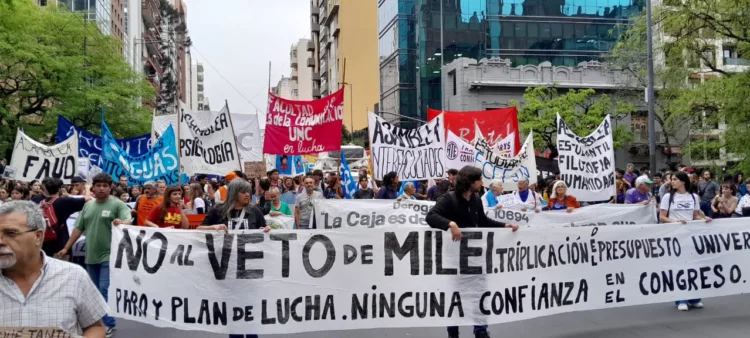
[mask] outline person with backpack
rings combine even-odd
[[[691,187],[689,178],[687,174],[683,172],[677,172],[672,175],[670,192],[663,197],[660,207],[660,212],[659,219],[660,223],[680,223],[684,224],[688,221],[699,220],[704,220],[707,224],[713,220],[703,215],[701,211],[700,202],[698,195],[689,192]],[[692,299],[690,300],[681,300],[676,302],[677,309],[680,311],[687,311],[691,308],[704,308],[701,299]]]
[[[446,231],[450,230],[453,241],[461,241],[461,228],[511,228],[514,232],[518,230],[518,226],[498,222],[488,218],[485,214],[481,199],[477,194],[482,189],[482,174],[481,170],[472,166],[466,166],[457,173],[455,180],[455,190],[448,193],[439,198],[435,205],[429,210],[426,216],[426,221],[430,227]],[[476,338],[490,338],[486,325],[475,325],[473,331]],[[447,328],[449,338],[458,338],[459,330],[456,326]],[[472,274],[471,279],[479,277]]]
[[[81,235],[85,233],[86,252],[85,261],[88,274],[106,301],[107,300],[110,281],[110,258],[112,231],[114,226],[132,223],[132,217],[128,206],[118,198],[110,195],[113,181],[111,176],[101,172],[92,178],[95,201],[86,204],[76,220],[75,227],[65,247],[54,256],[58,258],[66,256]],[[109,316],[104,316],[103,322],[106,327],[108,337],[112,336],[116,323],[115,319]]]
[[[48,225],[45,232],[45,237],[42,249],[48,256],[52,257],[64,247],[69,238],[69,232],[66,224],[68,219],[73,214],[81,211],[88,200],[90,200],[90,195],[86,194],[83,198],[69,197],[61,197],[59,193],[64,183],[59,178],[47,177],[42,180],[42,192],[45,197],[40,203],[40,207],[46,220]]]

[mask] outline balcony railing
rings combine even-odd
[[[308,49],[306,50],[311,52],[315,50],[315,45],[313,41],[311,40],[310,39],[307,43],[307,44],[306,48]]]
[[[314,32],[320,32],[320,25],[316,23],[312,23],[311,26],[311,31]]]
[[[750,60],[743,59],[739,58],[724,58],[724,65],[737,66],[750,66]]]
[[[319,7],[311,5],[311,15],[314,16],[319,16],[320,12]]]
[[[315,63],[313,57],[312,59],[311,57],[307,59],[307,66],[310,67],[315,67]]]
[[[161,21],[160,8],[159,0],[142,0],[142,16],[147,28],[151,27],[155,27],[159,25]]]

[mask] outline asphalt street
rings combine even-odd
[[[537,318],[529,320],[490,326],[489,330],[492,337],[537,338],[596,338],[600,337],[613,338],[653,337],[662,338],[699,338],[710,337],[733,338],[746,338],[750,336],[750,295],[704,299],[705,309],[680,312],[675,309],[673,304],[659,304],[570,313]],[[264,335],[261,337],[320,338],[379,338],[383,337],[428,338],[448,337],[444,328],[411,328],[407,329],[382,329],[316,332],[281,335]],[[196,337],[211,338],[228,336],[203,332],[193,332],[159,328],[131,321],[119,320],[116,338],[144,338],[149,337],[172,338],[187,338]],[[462,337],[473,337],[470,327],[461,327]]]

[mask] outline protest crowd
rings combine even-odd
[[[211,234],[233,233],[237,231],[276,232],[304,231],[313,232],[334,228],[317,208],[326,203],[343,213],[359,211],[346,209],[345,199],[364,207],[383,200],[402,204],[431,202],[422,218],[429,227],[446,231],[453,241],[461,241],[466,228],[493,228],[510,233],[521,233],[535,226],[534,221],[493,217],[492,212],[511,210],[529,216],[575,214],[590,206],[628,204],[654,207],[659,210],[646,216],[661,224],[750,216],[750,182],[740,173],[715,179],[713,172],[697,170],[683,165],[654,172],[628,164],[624,169],[606,168],[592,174],[613,178],[608,186],[587,188],[574,180],[566,163],[572,159],[561,150],[560,170],[544,171],[529,163],[535,161],[532,137],[522,146],[516,140],[508,157],[497,156],[494,142],[479,142],[482,125],[477,127],[474,143],[464,141],[474,152],[464,165],[455,165],[444,159],[413,172],[403,168],[424,165],[420,163],[383,164],[389,146],[422,151],[423,145],[384,141],[387,135],[408,135],[371,116],[370,165],[350,168],[343,157],[336,171],[288,169],[291,157],[285,156],[262,175],[237,169],[220,174],[192,170],[189,178],[177,169],[179,176],[153,173],[154,181],[115,167],[104,146],[99,170],[69,176],[49,175],[26,181],[22,168],[14,168],[16,179],[6,176],[0,182],[0,327],[54,327],[85,337],[112,337],[115,333],[117,313],[113,312],[110,284],[118,282],[113,271],[121,268],[109,262],[119,249],[112,246],[114,234],[129,226]],[[438,149],[449,153],[456,149],[446,143],[452,133],[441,125],[435,130]],[[284,146],[276,141],[272,123],[266,129],[265,154],[284,154],[268,147]],[[703,307],[702,299],[676,300],[675,307],[681,311]],[[490,337],[486,323],[474,322],[473,335],[478,338]],[[447,330],[449,337],[459,337],[459,328],[452,324]],[[334,123],[333,129],[341,130],[340,119],[333,121],[320,120],[320,125]],[[430,152],[426,151],[415,161],[429,161]],[[246,333],[230,337],[258,337]],[[496,175],[499,166],[505,169],[505,174]],[[442,115],[429,123],[441,123]],[[324,151],[337,151],[335,144]],[[317,144],[326,144],[321,135]],[[304,146],[293,155],[303,154]]]

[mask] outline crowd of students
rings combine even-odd
[[[22,211],[27,217],[28,232],[43,231],[36,234],[37,242],[29,240],[28,245],[37,245],[46,255],[68,261],[72,247],[84,233],[86,242],[85,265],[90,279],[105,301],[108,295],[110,243],[113,225],[130,224],[152,227],[217,231],[261,229],[268,232],[265,216],[293,216],[296,229],[316,228],[312,207],[316,199],[344,199],[345,195],[338,175],[317,170],[302,176],[281,178],[277,170],[270,170],[263,179],[249,179],[240,171],[227,173],[222,180],[199,176],[189,184],[169,187],[164,181],[148,182],[141,186],[130,186],[127,177],[120,177],[116,183],[107,173],[93,176],[90,185],[76,176],[69,185],[56,178],[45,178],[40,182],[0,181],[0,267],[4,273],[13,266],[2,259],[13,255],[13,264],[47,264],[48,259],[37,260],[31,256],[20,259],[17,250],[6,243],[24,233],[9,226],[8,215]],[[480,227],[506,227],[516,231],[519,226],[495,222],[485,217],[484,209],[509,207],[527,211],[559,210],[572,213],[582,205],[568,190],[558,173],[545,179],[539,178],[536,185],[522,179],[518,181],[516,190],[504,193],[502,181],[492,181],[487,190],[483,187],[481,170],[466,166],[459,171],[454,169],[446,171],[446,180],[402,182],[395,172],[388,173],[380,180],[373,179],[366,169],[359,170],[357,178],[357,190],[352,196],[357,199],[427,200],[438,202],[427,214],[427,222],[431,227],[450,231],[454,240],[461,239],[461,228]],[[699,176],[690,168],[682,166],[675,172],[665,170],[651,174],[644,168],[639,172],[630,164],[626,169],[616,171],[617,194],[604,203],[642,204],[657,203],[660,209],[658,219],[662,223],[683,223],[694,220],[709,222],[714,218],[750,216],[750,181],[743,181],[742,174],[727,176],[721,185],[714,181],[709,170]],[[100,325],[104,334],[111,337],[116,326],[115,319],[102,314]],[[704,307],[700,299],[677,301],[676,305],[679,310]],[[200,225],[190,226],[187,215],[204,215]],[[86,331],[87,322],[97,332],[96,324],[88,320],[76,327],[77,332]],[[489,337],[485,327],[475,327],[476,337]],[[71,232],[66,227],[67,220],[77,214]],[[509,193],[513,206],[503,206],[499,201],[507,201]],[[46,227],[38,225],[37,213],[41,214]],[[457,335],[457,328],[448,328],[450,338]],[[88,307],[97,307],[99,303],[95,298]],[[40,206],[29,209],[34,203]]]

